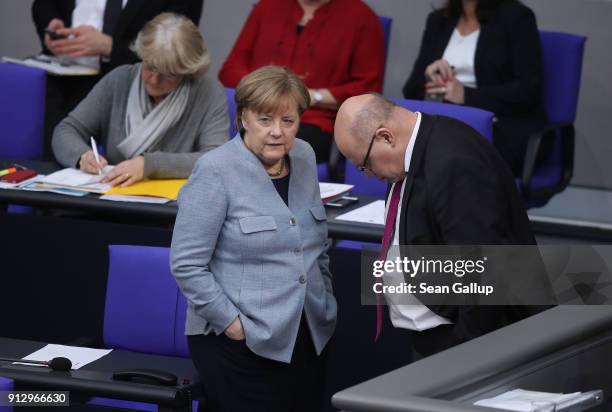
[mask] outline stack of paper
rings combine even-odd
[[[337,197],[348,192],[355,186],[353,185],[321,182],[319,184],[322,201],[325,202],[329,200]]]
[[[73,168],[69,168],[58,171],[44,177],[36,180],[36,188],[41,189],[56,189],[58,188],[76,190],[84,192],[99,193],[106,193],[112,186],[108,183],[100,183],[105,174],[111,171],[114,166],[106,166],[103,170],[101,175],[94,175]]]

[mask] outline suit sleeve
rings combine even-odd
[[[429,199],[434,221],[438,224],[444,245],[491,245],[512,243],[505,234],[512,232],[508,227],[510,221],[504,183],[499,180],[492,164],[495,160],[490,158],[480,145],[469,145],[463,148],[448,148],[453,154],[444,156],[436,162],[429,162],[428,175],[432,177],[428,182]],[[488,332],[503,324],[498,308],[491,306],[473,306],[468,299],[463,306],[427,306],[435,313],[452,321],[454,325],[453,333],[462,341],[470,339]]]
[[[115,78],[127,69],[119,68],[103,77],[71,113],[58,124],[53,133],[52,140],[52,149],[57,161],[65,167],[75,167],[81,155],[90,149],[89,141],[90,135],[100,140],[104,125],[109,123],[109,115],[111,111],[112,97],[116,87]],[[102,144],[107,145],[102,140]]]
[[[208,265],[215,251],[220,233],[227,214],[228,198],[220,171],[205,158],[197,163],[192,175],[181,191],[179,197],[179,208],[173,233],[171,248],[171,270],[181,291],[198,314],[209,322],[216,334],[221,334],[239,314],[238,308],[232,303],[216,280]]]
[[[525,8],[514,18],[502,24],[507,24],[506,33],[508,33],[510,59],[512,67],[513,78],[506,82],[493,85],[480,85],[476,88],[465,87],[465,105],[477,107],[494,112],[499,115],[510,114],[518,112],[525,112],[526,107],[532,107],[534,102],[538,100],[541,92],[542,74],[542,57],[540,39],[536,23],[535,16],[531,10]]]
[[[381,92],[384,73],[384,34],[380,22],[374,14],[368,14],[364,23],[357,32],[354,38],[352,60],[349,69],[348,81],[342,84],[330,85],[327,88],[339,104],[350,97],[369,92]]]
[[[223,65],[219,73],[219,78],[222,84],[227,87],[235,88],[238,84],[242,77],[250,72],[250,64],[252,53],[257,37],[259,29],[262,10],[262,5],[259,3],[254,7],[249,16],[231,51]]]
[[[411,73],[403,87],[403,94],[404,98],[420,100],[424,98],[424,86],[426,82],[424,73],[427,66],[433,62],[431,55],[431,51],[434,47],[436,36],[436,32],[435,28],[437,19],[435,14],[431,13],[428,17],[422,38],[418,56],[415,62]]]
[[[43,53],[49,53],[44,44],[44,29],[48,27],[50,21],[55,18],[64,19],[60,10],[59,9],[55,0],[35,0],[32,4],[31,12],[33,21],[43,49]],[[63,21],[66,25],[67,22]]]

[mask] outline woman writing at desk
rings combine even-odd
[[[76,167],[86,172],[95,174],[110,162],[116,164],[115,168],[105,176],[103,181],[116,185],[128,186],[144,178],[185,178],[189,175],[197,159],[204,153],[224,143],[227,139],[229,124],[225,93],[219,82],[206,75],[210,63],[209,54],[201,34],[191,20],[177,14],[162,13],[145,25],[136,39],[135,51],[142,60],[141,64],[121,66],[104,77],[81,103],[55,129],[52,141],[53,151],[58,162],[67,167]],[[90,145],[90,135],[104,146],[106,155],[97,162]]]

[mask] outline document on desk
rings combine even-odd
[[[354,185],[333,183],[323,182],[319,182],[320,191],[321,197],[323,202],[325,202],[336,197],[348,192],[353,189]]]
[[[84,366],[101,358],[111,352],[113,349],[97,349],[81,347],[53,344],[49,344],[35,352],[21,359],[25,360],[48,361],[56,357],[64,357],[70,359],[73,370],[79,369]]]
[[[42,69],[53,75],[66,76],[91,76],[99,74],[99,70],[84,66],[66,63],[56,57],[42,54],[41,55],[20,59],[4,56],[1,61],[21,65]]]
[[[180,190],[186,182],[186,179],[146,179],[126,187],[115,186],[105,194],[108,195],[146,196],[162,198],[173,200],[177,199]]]
[[[385,204],[384,200],[378,200],[371,203],[336,217],[335,220],[349,221],[351,222],[375,224],[380,225],[384,225]]]
[[[575,412],[585,410],[601,402],[601,390],[585,392],[577,392],[565,394],[534,391],[520,389],[516,389],[501,394],[495,397],[476,401],[474,405],[514,411],[518,411],[531,412],[538,409],[538,404],[551,404],[555,406],[555,410],[561,412]]]
[[[108,183],[100,183],[101,179],[109,172],[113,169],[114,166],[106,166],[102,171],[102,175],[93,175],[74,168],[67,168],[53,173],[36,181],[44,187],[64,188],[73,189],[95,193],[104,193],[111,189],[112,185]]]

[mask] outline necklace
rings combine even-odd
[[[272,177],[276,177],[281,175],[284,169],[285,163],[285,159],[284,156],[281,160],[281,164],[279,170],[275,172],[271,172],[267,170],[266,171],[268,175]]]

